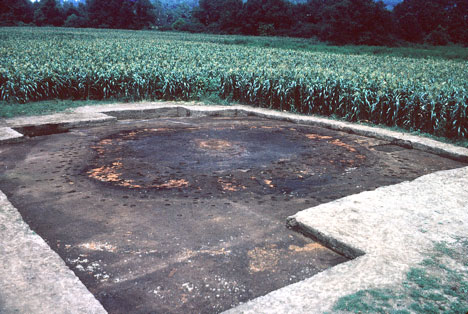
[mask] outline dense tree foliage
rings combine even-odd
[[[392,16],[391,12],[387,10],[382,2],[375,2],[371,0],[311,0],[306,3],[298,6],[298,13],[300,17],[298,25],[300,27],[296,30],[297,36],[312,37],[316,37],[322,40],[329,41],[340,44],[350,43],[359,44],[370,44],[375,45],[391,43],[394,33]]]
[[[87,0],[87,10],[90,27],[108,28],[129,29],[140,29],[151,26],[154,22],[156,17],[153,11],[154,8],[148,0],[138,0],[134,1],[124,0]],[[40,0],[44,2],[48,0]]]
[[[468,1],[464,0],[433,0],[429,1],[423,0],[407,0],[397,5],[394,10],[396,21],[399,26],[400,36],[407,41],[416,42],[426,42],[437,45],[444,45],[450,42],[463,43],[468,44]]]
[[[243,6],[242,0],[199,0],[199,6],[194,9],[193,14],[194,20],[199,22],[203,27],[214,32],[239,33],[240,29],[239,23],[238,23]]]
[[[452,43],[468,45],[468,0],[406,0],[396,5],[391,12],[382,1],[366,0],[200,0],[184,0],[162,3],[157,0],[86,0],[86,2],[71,2],[55,0],[42,0],[32,3],[28,0],[0,0],[0,25],[34,24],[40,26],[93,27],[102,28],[179,30],[194,32],[205,32],[225,34],[266,35],[288,36],[309,38],[339,44],[392,45],[407,42],[441,45]]]
[[[28,0],[2,0],[0,3],[0,25],[15,25],[19,23],[32,23],[34,11],[32,3]]]
[[[34,12],[34,22],[39,26],[48,25],[59,26],[63,25],[63,11],[59,7],[56,0],[43,0],[38,3],[36,10]]]

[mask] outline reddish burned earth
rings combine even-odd
[[[110,313],[220,312],[284,286],[304,279],[348,259],[285,227],[286,217],[300,210],[352,194],[411,179],[438,170],[460,167],[465,164],[415,150],[407,149],[382,141],[309,126],[250,117],[236,118],[178,118],[138,121],[122,121],[110,126],[71,130],[66,133],[33,137],[21,143],[0,146],[0,187],[18,209],[31,228],[45,239]]]

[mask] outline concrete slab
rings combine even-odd
[[[21,140],[22,137],[23,139],[23,134],[20,133],[13,129],[9,127],[0,127],[0,144],[5,143],[10,143],[15,142]]]
[[[107,313],[102,306],[78,279],[59,256],[48,245],[40,236],[32,232],[19,213],[11,204],[5,195],[0,191],[0,266],[0,312],[5,314],[14,313]]]
[[[25,135],[35,136],[48,134],[61,133],[73,128],[107,124],[114,122],[117,120],[116,118],[99,112],[89,113],[82,113],[68,112],[66,113],[59,113],[50,115],[27,117],[18,117],[5,120],[9,127],[16,130]]]
[[[354,195],[302,211],[288,219],[288,225],[301,228],[324,244],[348,255],[363,255],[353,260],[336,266],[301,282],[285,287],[226,312],[227,313],[323,313],[332,310],[333,304],[341,297],[358,291],[362,289],[379,288],[402,282],[408,270],[422,261],[425,253],[430,252],[435,242],[444,241],[451,243],[458,237],[465,237],[468,233],[468,167],[459,169],[442,171],[421,177],[411,182],[406,182]]]

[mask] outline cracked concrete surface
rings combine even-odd
[[[67,268],[64,262],[48,245],[42,238],[33,232],[23,220],[17,209],[12,206],[4,194],[0,191],[0,266],[0,313],[106,313],[102,306],[78,279],[72,271]]]
[[[351,261],[334,267],[303,281],[278,290],[228,311],[232,313],[321,313],[329,310],[338,298],[361,289],[380,287],[401,281],[406,271],[421,261],[423,254],[430,250],[434,241],[450,241],[456,236],[465,237],[468,231],[468,167],[434,173],[414,180],[354,195],[299,212],[288,220],[289,225],[300,228],[318,239],[323,243],[348,256],[357,258]],[[39,236],[35,235],[23,221],[17,211],[1,192],[0,197],[0,262],[4,267],[0,269],[0,312],[61,313],[100,313],[105,311],[92,295]],[[219,116],[244,116],[251,115],[273,119],[304,123],[381,139],[462,161],[468,161],[468,149],[404,133],[315,117],[303,116],[244,106],[202,106],[198,104],[157,102],[142,104],[123,104],[82,107],[66,113],[47,116],[7,119],[4,127],[0,128],[0,143],[18,140],[21,136],[15,130],[56,127],[61,130],[82,126],[109,123],[119,119],[214,115]]]

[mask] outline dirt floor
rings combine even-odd
[[[72,130],[67,133],[33,137],[22,143],[0,146],[0,186],[31,228],[45,239],[110,313],[219,312],[276,289],[309,277],[346,259],[311,240],[285,227],[286,217],[300,210],[352,194],[412,179],[434,171],[465,166],[461,163],[415,150],[407,149],[382,141],[320,128],[256,118],[179,118],[138,121],[120,121],[116,125]]]

